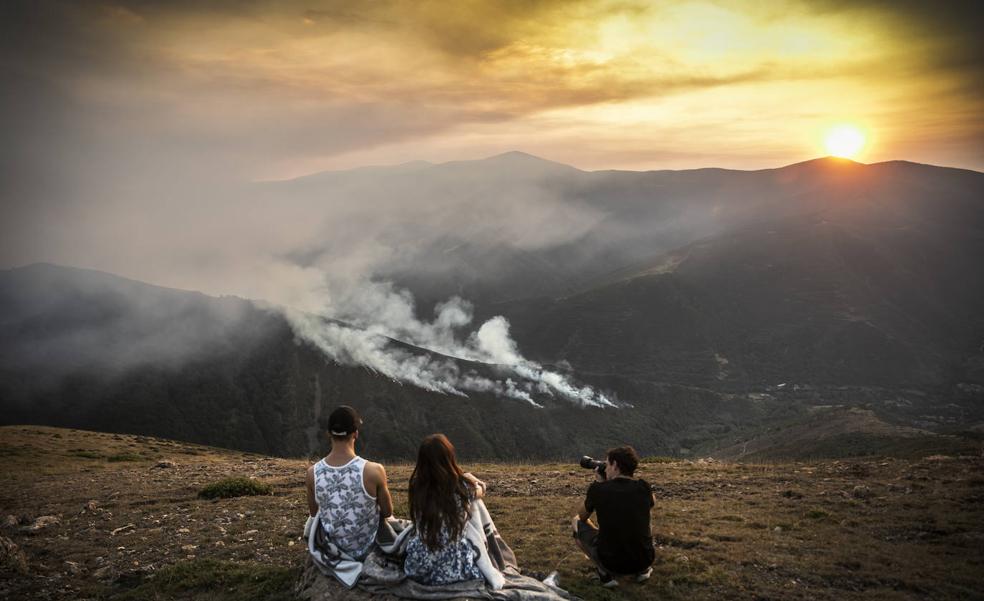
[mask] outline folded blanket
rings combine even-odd
[[[308,548],[311,559],[317,567],[321,569],[325,574],[333,576],[348,588],[352,588],[358,580],[363,569],[363,562],[352,557],[343,551],[331,541],[319,523],[316,522],[305,526],[308,536]]]

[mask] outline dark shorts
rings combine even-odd
[[[598,554],[598,537],[599,531],[592,523],[581,520],[577,520],[574,534],[574,538],[579,542],[582,549],[587,553],[589,558],[598,568],[607,573],[614,576],[626,575],[611,570],[604,565],[601,561]]]
[[[601,567],[597,546],[598,530],[592,523],[577,519],[574,537],[579,543],[583,550],[587,553],[589,557],[597,566]]]

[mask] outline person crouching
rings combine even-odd
[[[640,461],[636,452],[630,445],[608,450],[604,477],[596,473],[596,481],[589,486],[583,506],[573,520],[574,538],[578,545],[595,564],[602,585],[610,588],[618,585],[617,576],[631,576],[641,583],[650,577],[655,556],[650,523],[650,511],[656,502],[650,486],[645,480],[632,477]],[[597,528],[589,519],[592,513],[597,513]]]

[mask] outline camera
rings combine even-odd
[[[589,456],[582,456],[579,463],[580,467],[593,470],[598,474],[599,474],[602,480],[606,479],[606,462],[595,459]]]

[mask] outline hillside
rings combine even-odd
[[[289,599],[306,556],[300,534],[305,514],[303,487],[304,461],[279,459],[145,437],[37,427],[0,427],[0,515],[1,519],[0,597],[62,599]],[[652,524],[659,548],[653,580],[642,586],[623,584],[617,596],[639,601],[654,599],[964,599],[976,596],[984,585],[981,570],[984,535],[984,464],[978,456],[935,456],[915,461],[876,458],[796,463],[732,463],[709,460],[645,460],[639,471],[657,495]],[[571,463],[466,463],[465,467],[490,483],[487,503],[504,538],[513,546],[522,568],[546,572],[558,568],[562,586],[589,601],[613,598],[589,579],[589,562],[573,550],[567,527],[589,481],[588,474]],[[272,495],[206,500],[197,497],[202,488],[229,476],[244,476],[272,486]],[[387,465],[398,515],[406,512],[406,485],[411,465]],[[366,598],[337,590],[340,599]]]
[[[480,319],[505,314],[522,349],[542,364],[569,363],[579,372],[742,393],[780,384],[875,387],[921,391],[941,407],[951,403],[979,405],[984,391],[984,315],[984,276],[976,259],[984,254],[984,174],[899,161],[866,165],[842,159],[824,158],[768,170],[582,171],[518,152],[479,161],[461,161],[406,171],[338,172],[264,185],[262,196],[318,215],[345,207],[358,207],[359,223],[402,249],[375,274],[409,287],[424,308],[455,294],[475,302]],[[390,220],[409,211],[422,222],[407,232],[389,227]],[[318,265],[319,252],[311,248],[300,265]]]
[[[524,402],[476,393],[467,398],[439,394],[399,383],[366,368],[336,364],[309,345],[298,341],[283,316],[239,299],[222,299],[138,283],[102,273],[43,265],[0,273],[0,358],[0,424],[34,423],[164,437],[274,455],[297,457],[324,452],[324,442],[312,437],[320,417],[342,403],[356,404],[366,421],[366,450],[380,458],[411,457],[420,438],[438,429],[454,437],[464,457],[514,459],[567,457],[603,451],[614,439],[623,440],[650,454],[673,452],[691,429],[713,420],[725,402],[730,408],[743,404],[706,391],[662,385],[633,387],[633,396],[647,401],[634,408],[607,412],[543,399],[547,406],[539,410]]]
[[[733,445],[715,449],[713,456],[727,460],[758,461],[781,457],[814,458],[839,458],[869,455],[926,456],[950,452],[974,453],[981,445],[980,439],[967,432],[963,436],[941,435],[925,430],[886,422],[869,409],[839,406],[816,406],[811,408],[809,415],[780,424],[775,424],[746,433],[747,439]]]
[[[431,393],[356,365],[335,363],[298,338],[282,314],[256,301],[158,287],[98,272],[42,264],[0,272],[0,424],[33,423],[153,435],[283,456],[301,456],[320,451],[311,435],[318,416],[341,402],[358,405],[379,437],[365,441],[379,457],[404,457],[433,428],[455,433],[466,456],[503,459],[552,458],[602,450],[619,439],[649,454],[710,454],[748,441],[765,430],[795,424],[808,439],[816,406],[856,407],[893,426],[928,431],[930,452],[974,443],[967,431],[984,423],[984,275],[977,262],[984,253],[984,174],[903,162],[866,165],[828,158],[762,171],[586,172],[517,152],[488,159],[344,171],[252,186],[243,198],[243,211],[275,209],[314,222],[324,218],[346,235],[298,242],[298,251],[285,257],[299,268],[329,271],[338,252],[360,254],[367,239],[401,251],[371,276],[410,286],[422,321],[433,303],[458,293],[474,303],[476,324],[502,314],[523,355],[580,384],[588,384],[632,406],[604,413],[538,397],[545,410],[483,392],[463,398]],[[796,445],[774,446],[780,458],[815,456]],[[400,348],[421,359],[435,353],[406,343]],[[900,438],[900,454],[922,453]],[[495,365],[468,365],[469,369],[495,374]],[[881,438],[869,448],[889,452]]]
[[[984,277],[976,267],[977,257],[984,256],[984,240],[978,228],[967,232],[924,227],[924,231],[888,223],[861,223],[832,215],[820,215],[752,226],[684,246],[628,273],[615,281],[569,297],[499,304],[492,309],[513,321],[519,343],[539,356],[570,362],[575,369],[731,390],[757,389],[782,383],[821,385],[865,385],[929,390],[951,397],[960,383],[984,384],[979,366],[984,357],[978,346],[984,338]]]
[[[936,419],[924,427],[960,434],[954,437],[927,431],[922,446],[913,447],[907,439],[878,436],[870,449],[908,456],[973,448],[977,437],[962,430],[975,414],[959,405],[927,411],[925,400],[914,407],[887,406],[885,400],[899,403],[900,396],[890,389],[856,387],[838,390],[773,388],[768,392],[717,392],[708,388],[581,371],[576,376],[633,402],[633,406],[616,409],[582,408],[544,397],[542,410],[520,401],[475,392],[468,398],[439,394],[394,381],[368,369],[334,363],[311,346],[298,340],[283,316],[245,301],[161,288],[96,272],[41,265],[0,274],[0,340],[0,424],[40,424],[160,437],[280,456],[299,457],[324,453],[326,444],[316,437],[318,419],[342,403],[355,404],[367,423],[362,441],[368,453],[383,459],[412,457],[420,438],[436,430],[453,436],[462,456],[471,459],[550,459],[600,453],[617,442],[631,444],[645,455],[709,454],[759,435],[760,431],[806,421],[795,430],[806,440],[820,424],[810,408],[825,402],[870,406],[903,422]],[[817,449],[795,444],[774,448],[777,459],[815,457]],[[827,446],[825,456],[842,456],[840,449]],[[853,444],[856,453],[867,447]]]

